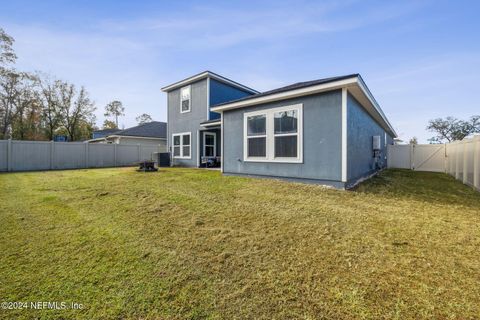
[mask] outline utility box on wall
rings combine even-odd
[[[381,137],[379,136],[373,136],[372,139],[372,149],[375,151],[377,151],[381,149]]]

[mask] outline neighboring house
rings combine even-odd
[[[210,85],[212,73],[206,72],[163,88],[168,94],[168,137],[174,165],[200,166],[201,158],[207,151],[205,134],[215,131],[216,141],[215,155],[221,156],[221,171],[226,174],[282,178],[290,180],[330,185],[339,188],[348,188],[386,166],[387,156],[386,148],[397,135],[376,101],[359,74],[303,82],[261,93],[252,94],[253,90],[239,98],[224,96],[224,101],[212,101],[211,96],[219,93]],[[188,112],[184,112],[184,101],[188,101]]]
[[[127,144],[134,144],[158,146],[160,152],[167,150],[167,123],[154,121],[123,130],[114,129],[113,131],[103,137],[89,140],[90,143],[104,143]]]
[[[117,129],[107,129],[97,130],[93,131],[92,135],[92,139],[104,138],[105,137],[109,135],[114,133],[115,132],[119,131],[119,129],[115,128]]]

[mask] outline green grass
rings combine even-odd
[[[149,174],[137,173],[132,168],[0,174],[0,301],[55,301],[76,302],[85,305],[82,310],[0,310],[0,318],[160,319],[237,318],[292,319],[342,318],[347,319],[418,319],[423,318],[464,319],[480,317],[480,194],[445,175],[397,170],[384,172],[352,191],[339,191],[322,187],[270,180],[220,176],[220,172],[173,168]]]

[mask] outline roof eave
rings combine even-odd
[[[256,98],[252,98],[235,102],[235,101],[211,108],[212,111],[222,113],[220,112],[241,108],[263,103],[267,103],[282,100],[329,91],[356,86],[361,90],[385,125],[393,136],[397,137],[397,134],[372,95],[365,84],[362,78],[358,75],[357,75],[350,78],[314,85],[308,87],[286,91]]]
[[[190,84],[197,81],[208,78],[211,78],[221,82],[238,88],[244,91],[254,94],[258,94],[260,92],[258,91],[243,85],[239,83],[224,77],[209,71],[206,71],[169,85],[160,89],[164,92],[168,92]]]

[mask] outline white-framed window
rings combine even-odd
[[[191,87],[190,85],[180,89],[180,112],[183,113],[190,112],[191,110]]]
[[[203,139],[203,155],[206,157],[215,157],[216,155],[216,133],[212,132],[204,132]]]
[[[173,158],[182,159],[191,159],[191,132],[186,132],[185,133],[181,133],[173,134],[172,136],[173,144]]]
[[[302,104],[292,105],[251,112],[244,113],[244,161],[273,162],[298,163],[303,162],[303,118],[302,114],[303,108]]]

